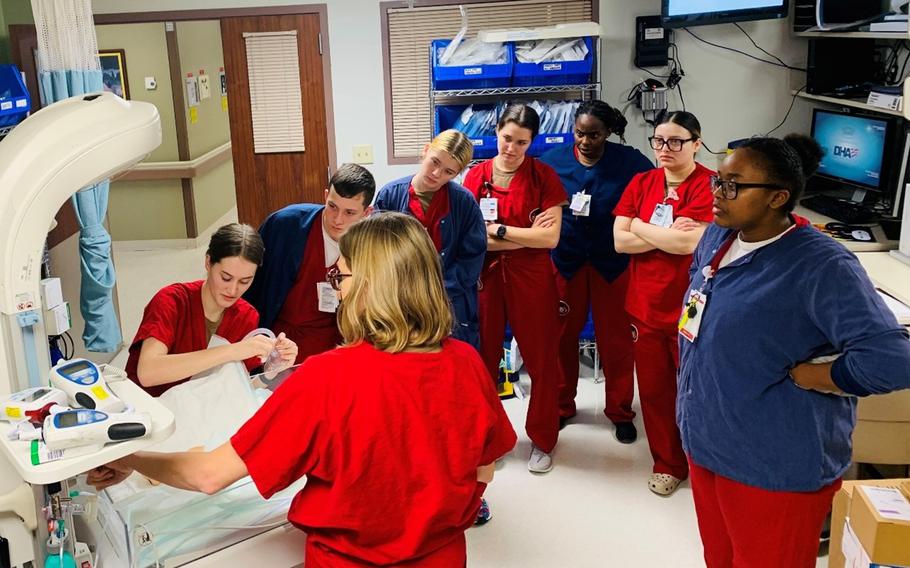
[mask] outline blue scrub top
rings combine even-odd
[[[576,216],[568,208],[564,208],[559,245],[551,252],[555,266],[565,278],[570,279],[586,262],[590,262],[605,279],[612,282],[622,274],[629,262],[628,255],[616,252],[613,239],[613,210],[629,182],[636,174],[653,169],[653,164],[638,150],[630,146],[606,142],[602,158],[592,167],[583,166],[575,157],[573,144],[564,145],[547,152],[540,159],[555,169],[559,176],[571,202],[572,196],[584,189],[591,196],[590,215],[586,217]]]
[[[685,452],[697,464],[732,480],[771,491],[813,492],[839,479],[851,462],[851,437],[855,422],[856,399],[801,389],[789,375],[790,370],[800,363],[822,355],[841,353],[830,371],[835,384],[846,393],[862,396],[910,388],[910,344],[907,333],[878,295],[859,261],[846,248],[808,224],[718,270],[705,286],[707,296],[698,335],[693,344],[681,337],[677,406],[677,419]],[[692,290],[704,284],[702,271],[731,232],[713,224],[708,227],[695,252],[690,272]]]

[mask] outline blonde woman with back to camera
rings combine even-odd
[[[396,213],[385,213],[354,224],[341,239],[338,268],[327,277],[341,298],[339,324],[344,346],[310,358],[267,400],[261,409],[224,445],[207,453],[137,453],[90,472],[89,482],[100,488],[122,481],[133,469],[175,487],[213,494],[248,474],[266,499],[306,475],[309,481],[294,500],[287,518],[307,533],[306,566],[392,566],[425,567],[466,565],[465,530],[474,522],[486,484],[492,480],[494,461],[511,449],[517,439],[481,359],[473,347],[451,338],[452,320],[436,251],[424,228],[414,218]]]

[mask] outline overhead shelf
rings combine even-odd
[[[835,38],[878,39],[888,39],[899,40],[910,39],[910,33],[904,32],[848,32],[826,31],[806,31],[794,33],[795,37],[814,38]]]
[[[860,109],[871,112],[901,117],[903,118],[903,112],[892,110],[868,104],[862,101],[854,99],[848,99],[818,95],[801,92],[791,91],[791,94],[805,99],[823,102],[830,104]]]
[[[528,94],[557,93],[587,91],[596,91],[600,89],[600,83],[589,83],[591,84],[572,85],[531,86],[527,87],[510,87],[475,89],[451,90],[441,90],[431,91],[433,98],[452,98],[459,97],[482,96],[521,95]]]

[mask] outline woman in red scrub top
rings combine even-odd
[[[384,213],[354,224],[340,240],[341,257],[329,280],[341,297],[339,324],[345,345],[306,360],[227,443],[209,453],[137,453],[91,472],[88,481],[100,489],[123,480],[133,469],[175,487],[213,494],[248,474],[266,499],[306,474],[308,482],[292,502],[289,520],[307,533],[306,568],[332,567],[405,566],[410,568],[461,567],[466,566],[465,530],[474,523],[483,491],[493,475],[494,461],[511,449],[517,439],[481,359],[472,346],[451,338],[452,319],[436,250],[421,222],[401,213]]]
[[[261,265],[264,248],[259,234],[251,226],[233,223],[219,228],[211,238],[205,260],[206,280],[172,284],[160,290],[146,306],[140,326],[130,348],[126,371],[129,378],[153,396],[159,396],[171,387],[184,382],[196,374],[230,362],[244,361],[250,370],[255,367],[276,348],[287,365],[293,364],[298,346],[280,334],[277,340],[260,335],[244,340],[247,334],[256,328],[259,316],[256,309],[240,297],[251,285],[257,266]],[[213,336],[221,337],[220,345],[210,347]]]
[[[713,220],[710,178],[714,172],[696,162],[695,156],[700,146],[701,127],[695,116],[685,110],[666,114],[657,125],[650,140],[659,167],[633,177],[614,211],[614,239],[616,251],[631,254],[630,277],[626,305],[633,327],[634,357],[644,424],[654,464],[648,484],[651,491],[660,495],[670,495],[688,475],[687,458],[684,454],[676,421],[676,379],[679,363],[677,332],[682,300],[687,288],[692,254],[707,225]]]
[[[560,372],[558,358],[558,342],[553,338],[559,328],[558,313],[558,296],[550,252],[559,242],[563,206],[567,203],[566,194],[559,177],[552,167],[525,154],[539,128],[539,116],[533,108],[523,105],[512,105],[505,110],[497,125],[498,156],[471,168],[463,183],[479,202],[487,227],[487,252],[479,284],[479,307],[481,354],[492,377],[497,377],[502,356],[506,321],[510,324],[532,382],[532,387],[525,429],[533,445],[527,468],[534,473],[546,473],[553,467],[551,455],[558,439]]]

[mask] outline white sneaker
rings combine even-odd
[[[553,464],[551,455],[532,445],[532,450],[529,458],[528,467],[529,471],[536,473],[547,473],[553,468]]]

